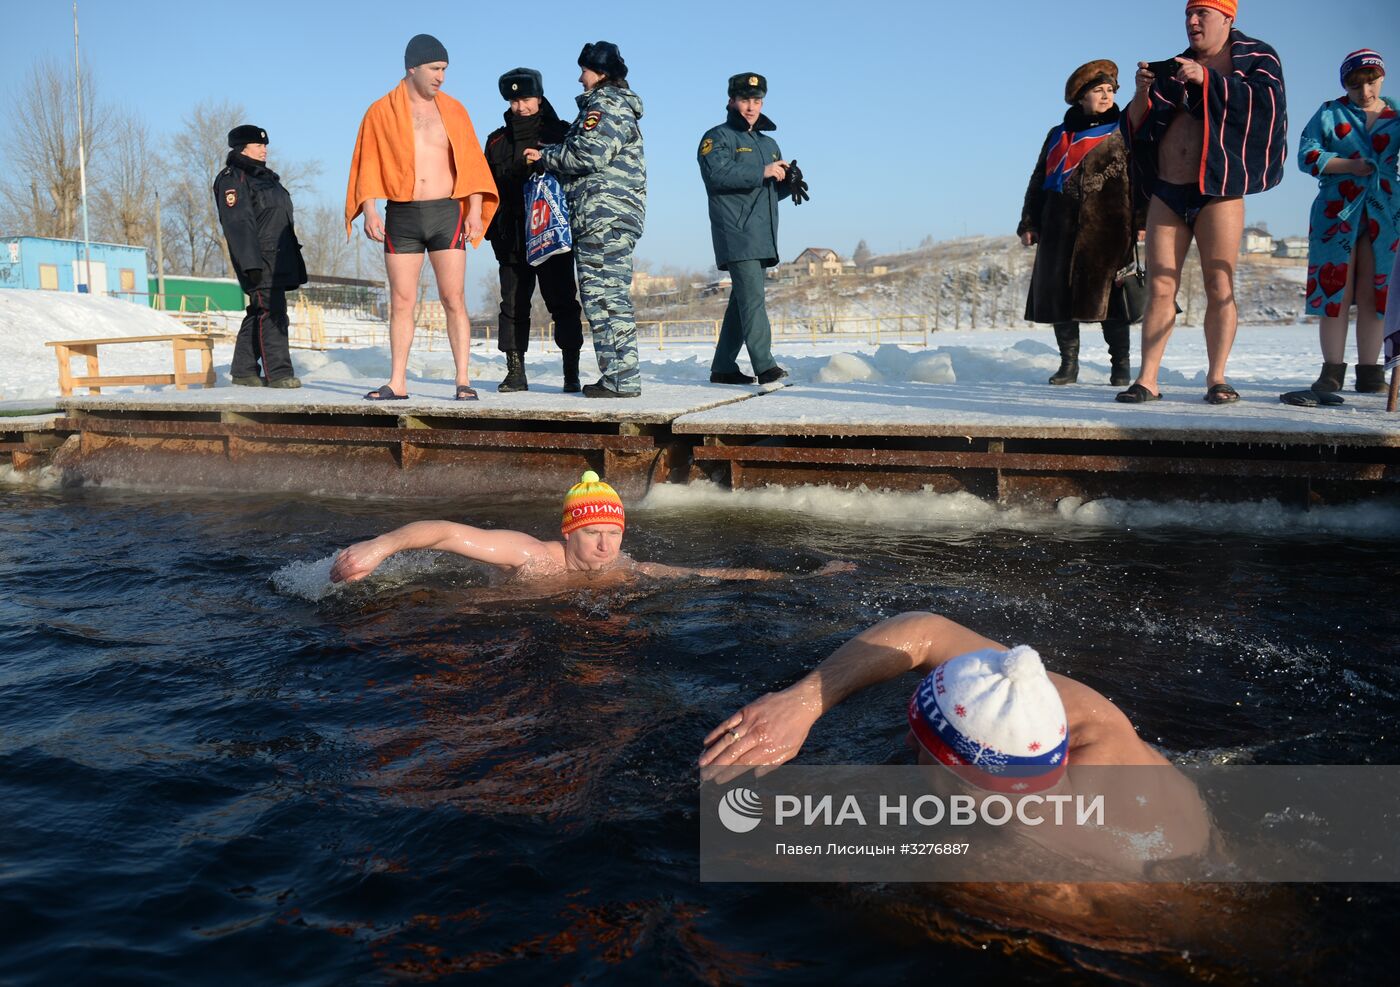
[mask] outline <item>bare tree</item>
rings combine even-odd
[[[222,240],[217,231],[210,230],[206,218],[212,191],[184,176],[167,176],[162,192],[164,235],[167,266],[174,273],[199,275],[219,272],[218,260],[222,250]]]
[[[231,274],[232,269],[212,193],[213,178],[224,166],[228,154],[227,133],[247,118],[246,109],[239,104],[226,101],[205,101],[195,105],[185,116],[180,127],[169,141],[167,178],[161,188],[163,201],[169,204],[168,238],[172,244],[172,265],[196,275]],[[321,172],[321,163],[272,160],[268,164],[279,173],[285,187],[294,194],[309,191],[311,183]]]
[[[855,265],[859,268],[863,268],[869,261],[873,255],[865,240],[861,239],[853,252],[852,259]]]
[[[217,275],[231,271],[212,193],[213,178],[223,166],[227,153],[227,132],[242,122],[247,113],[241,105],[228,102],[205,101],[196,105],[188,112],[170,141],[168,153],[170,168],[161,189],[163,201],[168,205],[172,262],[187,273],[198,275]]]
[[[314,182],[323,172],[322,163],[317,159],[302,161],[269,156],[268,166],[278,174],[281,183],[293,197],[311,195],[314,191]],[[343,213],[337,213],[341,240],[345,239]]]
[[[305,208],[295,208],[295,226],[298,239],[302,244],[305,263],[310,274],[340,277],[354,277],[356,268],[356,253],[360,247],[359,239],[347,241],[344,228],[344,216],[340,209],[322,204]]]
[[[160,166],[146,124],[134,115],[118,113],[113,115],[108,152],[101,160],[97,172],[97,189],[92,199],[96,215],[95,235],[102,239],[124,244],[145,245],[154,259],[155,183]]]
[[[12,95],[7,115],[6,178],[0,193],[15,226],[24,233],[70,239],[80,232],[79,211],[81,195],[74,82],[72,72],[56,59],[43,58],[33,63],[21,86]],[[89,168],[102,155],[108,130],[108,113],[97,98],[91,70],[83,66],[84,147]]]

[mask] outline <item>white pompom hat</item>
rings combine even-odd
[[[1064,705],[1036,650],[1022,644],[1008,651],[985,649],[963,654],[939,666],[922,681],[911,698],[908,710],[909,727],[923,748],[941,763],[958,768],[957,774],[982,788],[1015,794],[1043,791],[1058,783],[1068,763],[1069,739]]]

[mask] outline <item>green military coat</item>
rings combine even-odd
[[[731,108],[726,122],[707,131],[699,146],[697,158],[709,201],[709,212],[717,268],[727,271],[730,261],[759,260],[766,268],[777,264],[778,201],[788,193],[786,184],[763,176],[766,166],[782,158],[777,142],[765,133],[777,128],[766,116],[760,115],[752,130],[739,113]]]

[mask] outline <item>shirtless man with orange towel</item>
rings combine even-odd
[[[407,397],[407,363],[414,332],[414,310],[424,251],[433,267],[455,364],[457,400],[475,400],[478,396],[469,383],[470,329],[464,294],[466,242],[478,248],[498,206],[497,190],[465,106],[440,90],[449,60],[445,47],[433,36],[420,34],[411,39],[405,51],[405,76],[394,90],[372,104],[362,120],[351,165],[345,212],[348,236],[354,219],[363,212],[365,236],[383,244],[391,295],[390,322],[391,377],[387,384],[365,395],[368,400],[399,400]],[[378,213],[376,199],[388,200],[383,220]]]

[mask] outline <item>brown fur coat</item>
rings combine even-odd
[[[1026,192],[1018,235],[1032,231],[1039,239],[1025,315],[1026,320],[1042,323],[1095,322],[1125,317],[1118,292],[1112,291],[1114,275],[1131,257],[1137,226],[1132,204],[1127,143],[1116,130],[1090,150],[1064,182],[1063,191],[1045,189],[1046,162],[1057,127],[1048,134]],[[1117,107],[1090,119],[1075,105],[1066,114],[1064,128],[1073,133],[1118,119]]]

